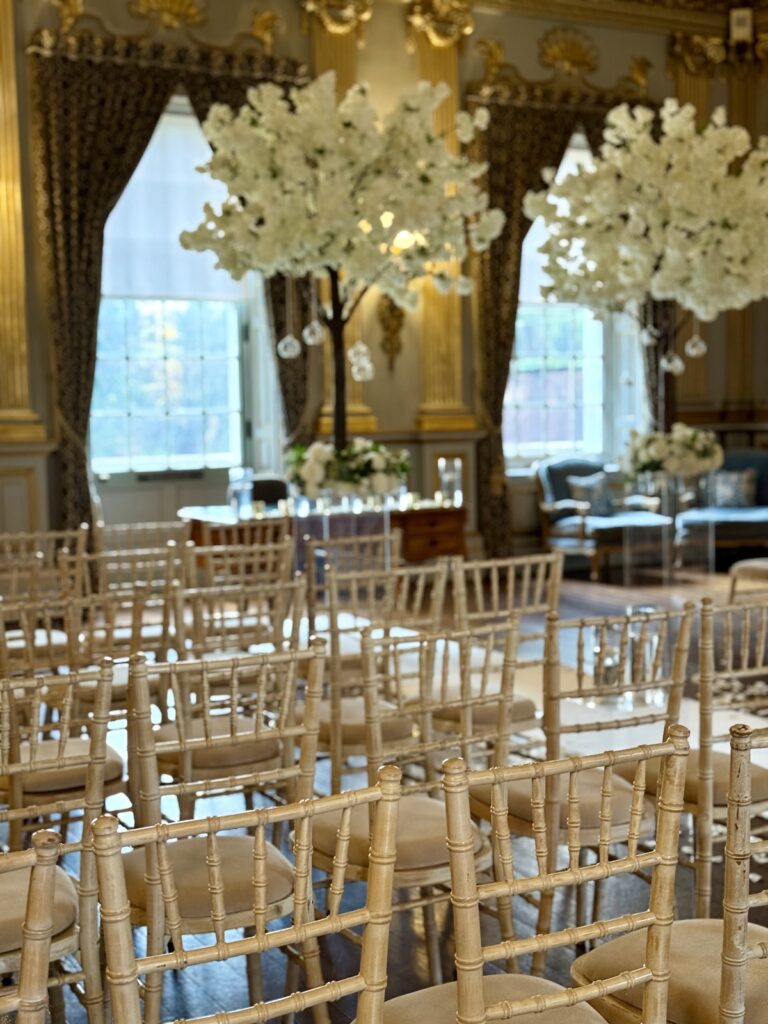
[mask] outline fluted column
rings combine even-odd
[[[454,293],[445,295],[438,292],[428,279],[421,284],[421,324],[420,339],[421,397],[417,417],[417,429],[423,432],[470,430],[476,428],[476,419],[463,402],[462,317],[462,298]],[[459,109],[458,39],[450,40],[436,34],[425,5],[420,5],[415,18],[413,4],[410,18],[414,36],[414,43],[419,75],[434,84],[445,82],[452,92],[435,114],[435,126],[438,133],[445,134],[451,147],[457,146],[453,127],[455,116]],[[458,267],[451,267],[450,272],[458,273]]]
[[[24,231],[22,201],[21,161],[18,105],[16,39],[13,0],[0,0],[0,443],[34,443],[44,440],[46,431],[38,416],[30,407]]]
[[[357,80],[357,54],[362,23],[371,12],[363,3],[357,8],[363,15],[345,25],[334,24],[330,19],[329,9],[319,2],[305,5],[305,10],[311,19],[309,27],[312,42],[313,68],[316,75],[332,70],[336,73],[337,96],[341,99]],[[347,364],[347,425],[349,433],[369,433],[376,430],[378,425],[375,415],[365,401],[363,384],[353,381]],[[326,345],[324,365],[324,401],[318,424],[318,431],[324,435],[333,433],[333,375],[329,347]],[[362,311],[359,307],[345,329],[345,343],[348,349],[362,334]]]
[[[675,382],[676,402],[682,406],[699,406],[711,403],[711,395],[709,385],[709,353],[702,357],[693,359],[686,358],[686,370]],[[705,75],[693,75],[681,62],[675,65],[674,72],[676,95],[681,104],[691,103],[696,109],[699,125],[703,126],[708,120],[710,113],[710,78]],[[694,333],[691,327],[678,340],[678,350],[682,353],[685,343]],[[706,325],[700,323],[698,334],[707,341]]]

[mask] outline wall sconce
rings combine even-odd
[[[377,308],[377,316],[383,332],[381,347],[387,358],[387,362],[390,372],[394,371],[396,360],[402,350],[403,345],[401,334],[405,318],[405,312],[397,306],[389,296],[381,295]]]

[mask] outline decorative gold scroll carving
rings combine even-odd
[[[468,85],[468,93],[480,97],[493,96],[496,100],[524,102],[535,104],[557,105],[577,98],[582,106],[588,106],[591,100],[602,106],[607,102],[624,102],[634,98],[641,99],[647,96],[649,71],[653,64],[645,58],[632,58],[628,75],[621,77],[613,86],[603,87],[589,81],[583,73],[564,63],[554,68],[555,72],[550,78],[538,81],[526,79],[514,66],[504,61],[503,45],[494,40],[478,40],[477,47],[485,61],[482,79]]]
[[[316,17],[326,31],[332,35],[347,35],[355,33],[359,42],[362,42],[363,25],[371,19],[373,10],[373,0],[303,0],[303,31],[308,31],[310,21],[312,16]]]
[[[284,31],[285,23],[280,16],[270,11],[262,11],[254,14],[249,34],[262,45],[264,52],[267,56],[272,56],[274,52],[275,33]]]
[[[475,24],[470,5],[466,0],[412,0],[407,17],[412,34],[424,33],[433,47],[441,48],[449,47],[460,42],[474,31]]]
[[[207,18],[201,0],[130,0],[128,7],[129,13],[136,17],[151,18],[154,24],[162,28],[175,29],[183,25],[194,26],[203,24]]]
[[[757,32],[751,42],[732,43],[725,36],[693,34],[677,32],[672,37],[670,48],[670,64],[673,69],[676,62],[681,64],[690,75],[711,77],[728,74],[744,75],[753,70],[761,74],[768,74],[768,33]]]
[[[584,77],[597,71],[599,61],[598,50],[594,43],[583,33],[575,29],[558,27],[550,30],[541,37],[538,44],[539,63],[543,66],[577,77]]]
[[[381,347],[386,356],[389,370],[394,371],[397,358],[402,350],[403,346],[401,334],[405,318],[405,312],[395,304],[389,296],[382,295],[377,305],[377,317],[381,326],[383,334],[381,342]]]
[[[65,33],[71,31],[77,21],[84,16],[85,12],[84,0],[49,0],[57,9],[59,16],[59,30]]]

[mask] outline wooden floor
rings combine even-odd
[[[697,577],[678,580],[674,586],[662,586],[652,580],[629,591],[621,586],[566,580],[562,591],[562,617],[623,613],[629,605],[658,605],[677,608],[688,600],[697,601],[707,593],[722,600],[727,593],[727,577]],[[167,977],[164,993],[164,1020],[201,1016],[248,1005],[244,961],[236,961],[188,969]],[[429,984],[422,918],[419,914],[405,913],[395,915],[390,942],[388,997],[424,988]],[[631,877],[608,880],[604,896],[604,911],[610,916],[643,908],[648,897],[646,882]],[[321,943],[325,976],[328,980],[355,970],[357,950],[342,938],[334,937]],[[283,993],[285,961],[276,951],[265,958],[264,969],[267,998],[277,997]],[[445,980],[452,980],[452,931],[450,910],[446,903],[438,908],[437,916],[442,938],[442,960]],[[691,917],[693,908],[693,878],[690,870],[678,871],[677,910],[679,918]],[[569,981],[570,952],[558,951],[549,956],[549,976],[563,984]],[[555,905],[555,927],[573,921],[573,895],[561,891]],[[519,935],[532,934],[535,924],[535,911],[521,900],[515,910]],[[332,1021],[344,1024],[354,1019],[354,1000],[348,1000],[332,1007]],[[69,992],[67,996],[67,1020],[75,1024],[85,1021],[85,1014]],[[719,856],[715,867],[713,907],[722,899],[722,865]],[[198,814],[240,809],[238,804],[223,806],[219,799],[215,807],[198,805]],[[517,853],[521,864],[533,856],[529,842],[521,839]],[[346,900],[351,904],[364,898],[360,886],[349,886]],[[768,885],[768,867],[759,866],[752,880]],[[685,821],[682,845],[690,853],[690,821]],[[320,765],[320,788],[327,779],[326,761]],[[495,923],[489,919],[484,926],[493,937]],[[768,911],[763,911],[762,923],[768,925]],[[137,934],[137,949],[141,950],[142,936]],[[307,1013],[296,1020],[311,1021]]]

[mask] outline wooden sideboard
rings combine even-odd
[[[399,528],[402,532],[402,549],[404,559],[409,562],[420,562],[441,556],[456,555],[466,557],[465,530],[467,511],[465,507],[444,506],[391,511],[390,520],[392,528]]]

